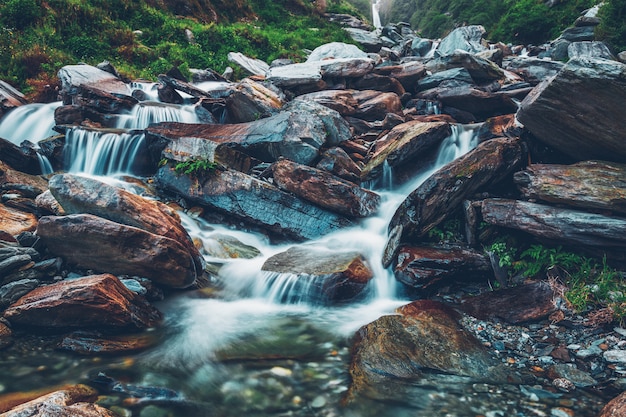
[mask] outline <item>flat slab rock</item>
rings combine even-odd
[[[157,186],[203,206],[210,207],[229,216],[233,220],[246,222],[264,229],[273,234],[301,241],[319,237],[352,224],[348,218],[323,209],[287,193],[268,183],[237,171],[218,169],[200,178],[176,173],[171,166],[167,165],[160,168],[155,177]]]
[[[142,328],[151,327],[158,323],[161,317],[160,313],[141,297],[129,290],[120,282],[118,278],[110,274],[88,276],[72,280],[67,280],[37,288],[21,298],[7,309],[3,315],[12,325],[63,328],[90,327],[117,327]]]
[[[509,323],[516,324],[544,319],[557,310],[556,303],[559,297],[557,289],[546,282],[541,281],[484,293],[477,296],[463,298],[456,307],[470,315],[483,320],[492,319],[499,319]]]
[[[292,193],[312,203],[334,212],[351,217],[365,217],[373,215],[379,208],[381,199],[378,194],[335,176],[328,172],[287,160],[281,160],[272,165],[274,182],[279,188]]]
[[[481,211],[483,220],[489,224],[511,228],[524,231],[538,237],[569,244],[618,249],[623,250],[626,246],[626,219],[601,215],[577,210],[567,209],[523,201],[503,199],[486,199],[481,202]]]
[[[626,214],[626,165],[612,162],[598,161],[586,161],[571,165],[534,164],[519,172],[515,173],[514,180],[525,198],[542,200],[551,203],[561,204],[586,209],[612,211],[617,213]]]

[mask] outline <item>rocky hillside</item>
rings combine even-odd
[[[303,49],[312,49],[320,44],[333,40],[347,40],[345,34],[339,28],[322,18],[322,13],[327,11],[344,12],[356,10],[342,0],[315,2],[300,0],[281,0],[269,2],[257,0],[143,0],[139,1],[117,0],[109,2],[56,0],[45,2],[37,0],[11,0],[0,2],[0,70],[4,80],[21,89],[40,90],[43,85],[55,84],[54,76],[62,64],[83,62],[93,64],[106,60],[114,63],[121,73],[133,78],[141,77],[151,79],[175,65],[185,68],[212,68],[222,72],[228,64],[225,58],[230,51],[238,51],[257,58],[270,61],[276,58],[300,58],[304,56]]]
[[[519,43],[542,43],[553,38],[579,16],[580,11],[593,6],[598,2],[594,0],[557,0],[547,1],[533,0],[511,1],[483,0],[476,1],[458,0],[449,1],[429,0],[380,0],[380,13],[383,24],[403,21],[408,22],[425,37],[441,37],[455,27],[468,24],[480,24],[486,28],[489,38],[495,41]],[[621,25],[626,5],[624,1],[615,0],[608,2],[606,21],[606,39],[611,38],[614,48],[621,50],[625,43],[620,30],[616,27]],[[621,22],[616,25],[610,22]]]

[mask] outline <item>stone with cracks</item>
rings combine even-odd
[[[58,77],[61,83],[61,88],[60,93],[63,99],[64,104],[72,104],[72,97],[76,95],[80,86],[87,85],[112,94],[129,95],[130,92],[127,85],[117,77],[105,71],[89,65],[68,65],[61,68],[58,72]]]
[[[358,394],[377,399],[393,400],[408,403],[424,404],[425,399],[417,398],[413,399],[411,394],[421,394],[412,390],[421,386],[427,387],[435,384],[439,387],[449,383],[455,385],[482,381],[487,382],[501,381],[505,378],[502,370],[497,367],[499,361],[492,357],[482,343],[462,327],[459,322],[460,316],[457,312],[436,301],[418,300],[397,309],[395,315],[384,316],[360,328],[356,335],[352,351],[352,359],[349,370],[352,381],[349,393],[349,399]]]
[[[383,93],[373,90],[326,90],[317,92],[305,94],[298,96],[295,100],[313,101],[328,107],[337,111],[343,116],[350,116],[369,121],[383,120],[387,114],[392,113],[403,117],[401,100],[397,94],[389,92]]]
[[[155,326],[160,320],[161,314],[141,297],[129,290],[120,282],[118,278],[110,274],[88,276],[77,279],[63,281],[40,287],[28,293],[13,304],[5,311],[4,315],[13,325],[61,328],[109,327],[120,328],[133,328],[140,329]]]
[[[300,240],[314,239],[352,224],[346,217],[335,214],[308,203],[267,183],[237,171],[218,169],[201,177],[176,174],[173,168],[167,165],[160,168],[155,178],[159,188],[177,194],[190,201],[213,209],[228,216],[234,221],[243,221],[261,228],[277,236]]]
[[[201,271],[204,265],[204,261],[198,250],[194,245],[191,238],[183,227],[178,213],[167,205],[154,200],[149,200],[140,196],[91,178],[69,174],[60,174],[52,177],[49,182],[49,190],[62,207],[66,214],[91,214],[118,223],[139,228],[147,231],[176,241],[184,247],[192,258],[197,271]]]
[[[626,163],[626,134],[623,127],[623,121],[626,114],[623,104],[623,99],[626,94],[626,65],[616,61],[580,58],[571,60],[557,76],[542,83],[524,99],[517,114],[518,120],[539,139],[554,148],[578,160],[598,159]]]
[[[462,26],[455,29],[441,41],[436,50],[439,55],[449,55],[453,53],[457,50],[461,50],[473,53],[481,52],[488,49],[483,40],[483,37],[486,32],[483,26],[478,25]]]
[[[193,258],[186,247],[177,241],[166,237],[154,234],[138,228],[121,224],[88,214],[75,214],[58,217],[54,216],[46,216],[41,218],[37,227],[37,233],[50,252],[65,259],[68,263],[83,268],[120,275],[133,275],[148,278],[158,285],[174,288],[185,288],[191,286],[203,271],[196,268]]]
[[[496,183],[520,166],[525,152],[519,140],[500,138],[481,143],[474,149],[463,156],[448,164],[432,175],[407,197],[396,211],[388,227],[389,236],[383,257],[383,266],[389,266],[396,255],[400,243],[419,238],[438,224],[461,205],[464,200],[482,188]]]
[[[272,165],[274,182],[279,188],[292,193],[312,203],[331,211],[350,217],[367,217],[376,213],[380,205],[381,199],[378,194],[360,187],[351,182],[339,178],[328,172],[304,165],[298,164],[288,160],[281,160]]]
[[[489,224],[520,230],[541,238],[572,245],[596,247],[604,249],[615,249],[623,251],[626,246],[626,219],[601,215],[582,211],[561,208],[523,201],[496,198],[483,200],[481,206],[483,220]]]
[[[534,164],[519,172],[515,173],[514,180],[526,198],[542,200],[550,203],[561,204],[585,209],[610,211],[626,215],[626,165],[622,164],[600,161],[585,161],[571,165]]]

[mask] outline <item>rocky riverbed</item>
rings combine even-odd
[[[348,29],[362,47],[336,43],[317,47],[305,63],[277,62],[269,64],[234,53],[228,57],[251,75],[236,82],[209,71],[195,71],[191,81],[174,68],[151,86],[123,81],[111,66],[67,65],[60,70],[60,102],[53,104],[55,136],[0,139],[0,279],[1,415],[123,416],[246,415],[602,416],[621,415],[626,367],[626,332],[610,308],[577,311],[566,297],[569,271],[561,268],[525,276],[509,270],[488,247],[501,236],[570,249],[612,265],[612,276],[623,280],[626,242],[626,159],[623,129],[626,66],[593,38],[593,27],[565,33],[552,43],[521,55],[522,48],[486,42],[481,26],[460,27],[439,43],[420,38],[404,23],[371,32],[360,25]],[[13,123],[11,108],[28,106],[20,93],[2,84],[4,123]],[[615,290],[608,297],[619,305],[622,294]]]

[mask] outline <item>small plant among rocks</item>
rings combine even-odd
[[[191,175],[196,176],[212,172],[216,169],[218,164],[216,162],[205,159],[192,159],[190,160],[184,161],[177,163],[174,167],[175,173],[180,174]]]

